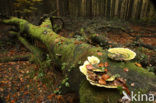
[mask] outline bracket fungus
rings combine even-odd
[[[108,57],[114,60],[122,61],[122,60],[126,61],[131,60],[135,58],[136,54],[135,52],[127,48],[110,48],[108,51]]]
[[[108,66],[104,65],[101,65],[106,63],[100,63],[100,61],[97,57],[93,56],[91,56],[87,58],[89,59],[85,61],[83,65],[79,67],[80,71],[86,76],[86,78],[90,83],[92,85],[100,87],[111,88],[118,88],[119,86],[124,87],[125,83],[126,82],[121,81],[122,77],[121,79],[119,74],[112,75],[106,67]]]

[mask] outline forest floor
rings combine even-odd
[[[34,63],[32,63],[28,60],[12,61],[9,60],[8,62],[0,62],[0,103],[64,103],[69,102],[69,103],[73,102],[73,94],[68,94],[63,96],[61,95],[57,95],[53,93],[54,89],[51,85],[52,84],[43,82],[41,78],[39,77],[40,73],[38,72],[39,70],[39,66]],[[7,33],[5,31],[8,27],[3,26],[5,25],[0,25],[1,30],[3,30],[0,33],[0,59],[4,59],[9,57],[12,58],[20,55],[21,57],[27,55],[31,54],[19,41],[14,38],[9,37]],[[44,78],[44,79],[49,80],[54,80],[52,71],[48,71],[47,75]],[[65,100],[62,98],[66,98],[66,100]]]
[[[0,63],[0,103],[66,103],[64,102],[71,103],[77,103],[75,102],[74,101],[74,95],[72,94],[61,95],[57,95],[53,93],[53,89],[49,89],[48,85],[38,78],[38,72],[37,72],[39,68],[40,67],[35,64],[28,61],[30,60],[26,60],[22,61],[11,61],[3,63]],[[22,56],[26,55],[31,54],[19,41],[12,37],[8,36],[7,32],[4,32],[8,29],[3,25],[1,25],[0,28],[1,28],[0,35],[0,58],[10,57],[10,58],[16,55],[20,55]],[[68,22],[68,24],[64,25],[67,27],[58,34],[68,37],[78,31],[82,28],[84,29],[86,33],[105,33],[105,30],[100,29],[102,24],[96,24],[94,20],[82,21],[81,22],[73,20],[69,23],[68,20],[64,23]],[[124,33],[120,33],[120,35],[115,32],[107,32],[107,36],[110,40],[123,44],[125,44],[132,41],[133,37],[130,37],[128,34]],[[141,31],[149,29],[156,32],[156,26],[147,26],[133,25],[129,25],[133,30],[137,31]],[[156,38],[140,38],[143,42],[153,46],[156,46]],[[48,79],[53,79],[52,77],[53,73],[50,71],[48,71],[47,76]],[[118,26],[117,22],[109,22],[111,26],[113,23]],[[145,35],[156,35],[155,33],[148,33]],[[156,53],[151,51],[149,55],[155,55]],[[138,33],[134,34],[132,35],[137,35]],[[122,24],[124,25],[122,26],[126,25],[128,24]],[[91,29],[94,28],[95,30]],[[106,21],[103,22],[106,23]],[[89,27],[91,28],[86,28]]]

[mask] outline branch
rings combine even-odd
[[[112,41],[108,39],[108,38],[101,35],[91,34],[91,36],[89,37],[91,40],[91,42],[95,43],[93,44],[98,44],[102,47],[105,48],[109,49],[107,48],[114,47],[122,47],[124,46],[120,44],[119,46],[119,44]]]
[[[141,46],[148,49],[156,51],[156,47],[146,44],[139,42],[141,43],[137,43],[136,46]]]
[[[0,58],[0,62],[2,63],[9,62],[22,61],[28,61],[31,56],[31,54],[28,54],[24,55],[17,55],[10,57],[8,57]]]

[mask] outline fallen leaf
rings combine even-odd
[[[21,73],[25,73],[25,71],[23,70],[20,71]]]
[[[0,88],[0,92],[3,92],[5,90],[2,88]]]
[[[122,78],[118,78],[118,79],[121,83],[126,84],[126,80]]]
[[[29,73],[29,70],[27,70],[26,73]]]
[[[73,43],[76,44],[82,44],[82,42],[81,41],[77,41],[77,40]]]
[[[15,103],[15,100],[11,100],[11,103]]]
[[[104,54],[101,52],[96,53],[100,56],[102,56]]]
[[[7,81],[1,81],[1,83],[6,84],[9,82]]]
[[[20,96],[20,92],[17,92],[17,96],[19,97]]]
[[[105,67],[108,67],[108,62],[105,62]]]
[[[60,95],[58,95],[56,96],[57,100],[63,100],[63,97]]]
[[[130,70],[127,68],[122,69],[126,72],[128,72]]]
[[[113,45],[109,45],[110,49],[112,46]]]
[[[104,63],[101,63],[97,65],[100,67],[104,67],[105,66]]]
[[[59,89],[60,88],[56,88],[55,91],[58,91]]]
[[[102,85],[106,85],[106,81],[102,79],[99,79],[98,83]]]
[[[99,34],[96,34],[96,36],[99,36]]]
[[[96,52],[99,52],[101,50],[96,50]]]
[[[60,40],[59,39],[55,39],[55,43],[58,43]]]
[[[62,39],[61,42],[62,43],[65,41]]]
[[[24,82],[23,78],[20,78],[20,81],[23,82]]]
[[[124,84],[125,85],[121,87],[126,91],[126,93],[130,95],[130,92],[127,86]]]
[[[9,64],[14,65],[16,63],[14,62],[9,62]]]
[[[112,43],[112,41],[108,41],[108,43]]]
[[[139,67],[143,67],[142,66],[141,64],[136,62],[135,65]]]
[[[94,81],[98,79],[96,74],[94,72],[88,71],[87,70],[88,76],[88,78]]]
[[[27,91],[25,91],[24,94],[25,95],[29,94],[29,92]]]
[[[113,83],[116,87],[117,86],[121,85],[121,84],[118,80],[114,80]]]
[[[106,79],[110,78],[110,76],[106,74],[103,74],[102,77],[103,80],[108,80]]]
[[[50,100],[56,95],[54,94],[50,94],[50,96],[49,94],[47,98]]]
[[[8,68],[8,69],[10,72],[12,68]]]
[[[8,101],[10,99],[10,95],[8,95],[4,98]]]
[[[2,63],[0,63],[0,66],[4,64]]]
[[[105,72],[108,72],[108,69],[104,69]]]
[[[135,83],[131,83],[131,86],[134,87],[135,85]]]
[[[37,76],[36,76],[32,79],[37,80]]]

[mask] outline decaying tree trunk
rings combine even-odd
[[[69,92],[74,92],[79,93],[81,103],[102,103],[106,102],[115,103],[121,96],[119,92],[115,89],[109,89],[97,87],[90,85],[89,83],[83,75],[84,74],[80,73],[79,66],[83,64],[79,64],[80,62],[82,63],[86,60],[88,56],[93,56],[91,55],[97,56],[100,60],[104,62],[108,62],[109,66],[108,67],[108,71],[112,74],[119,74],[119,75],[127,80],[127,86],[129,87],[130,91],[141,91],[146,93],[150,91],[156,91],[156,76],[152,73],[145,70],[144,68],[136,66],[134,62],[133,61],[121,62],[114,61],[109,59],[107,55],[107,50],[103,50],[103,49],[99,47],[95,47],[91,45],[72,39],[65,38],[53,32],[50,26],[51,24],[47,22],[42,23],[41,26],[37,26],[33,25],[25,20],[13,17],[12,18],[5,20],[1,21],[6,24],[17,25],[18,29],[21,34],[26,34],[21,39],[22,42],[23,38],[27,36],[40,41],[45,45],[49,54],[51,59],[61,66],[61,65],[65,64],[65,68],[63,71],[64,75],[66,75],[69,79],[70,87],[64,87],[66,86],[62,87],[67,89],[62,89],[62,93]],[[128,68],[129,72],[124,72],[123,68]],[[100,51],[103,55],[98,55]],[[135,84],[132,87],[131,84]],[[18,35],[19,37],[23,35]]]

